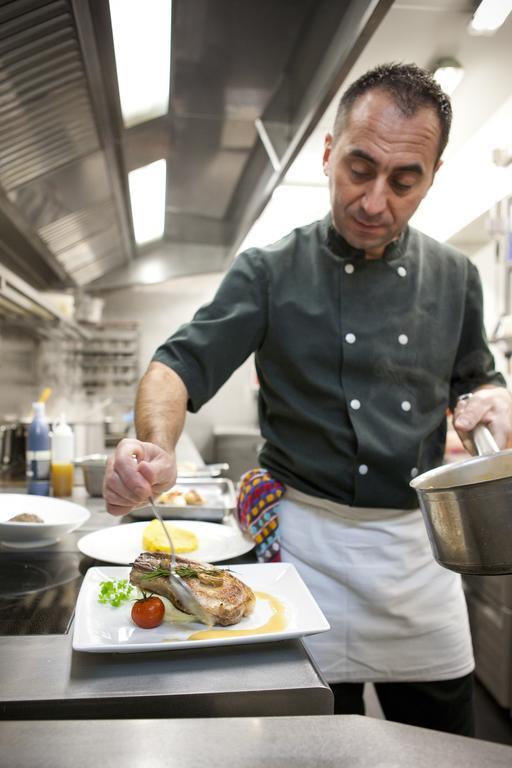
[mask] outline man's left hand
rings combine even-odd
[[[512,444],[512,395],[508,390],[502,387],[484,387],[473,392],[471,397],[458,402],[453,415],[453,425],[467,451],[472,454],[476,453],[470,434],[477,424],[481,423],[488,427],[501,451]]]

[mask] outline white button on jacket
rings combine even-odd
[[[356,336],[352,333],[347,333],[345,336],[345,341],[350,344],[351,344],[355,343],[356,339]]]
[[[353,410],[358,410],[361,406],[361,404],[359,400],[357,399],[353,399],[350,401],[350,405]]]

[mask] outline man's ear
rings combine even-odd
[[[327,133],[324,140],[323,165],[323,170],[325,175],[329,177],[329,162],[332,149],[333,138],[331,133]]]
[[[443,160],[441,159],[439,159],[434,167],[433,172],[431,184],[430,186],[431,186],[433,182],[438,171],[443,164]]]

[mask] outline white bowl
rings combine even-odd
[[[90,517],[90,513],[86,508],[72,502],[51,497],[23,494],[2,494],[0,496],[0,541],[3,545],[14,548],[25,549],[47,546],[55,543],[64,535],[78,528]],[[44,523],[26,522],[9,522],[9,518],[22,513],[36,514],[43,519]]]

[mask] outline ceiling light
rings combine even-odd
[[[166,167],[166,161],[162,159],[129,172],[129,184],[133,224],[136,242],[140,245],[161,238],[164,232],[165,224]]]
[[[172,0],[110,0],[110,9],[120,101],[124,124],[129,127],[167,113],[169,108],[171,25]]]
[[[472,34],[492,35],[504,22],[512,10],[512,0],[482,0],[475,12],[470,22],[469,29]]]
[[[443,58],[434,65],[433,75],[435,79],[446,94],[451,95],[462,80],[464,74],[464,70],[461,64],[455,58]]]

